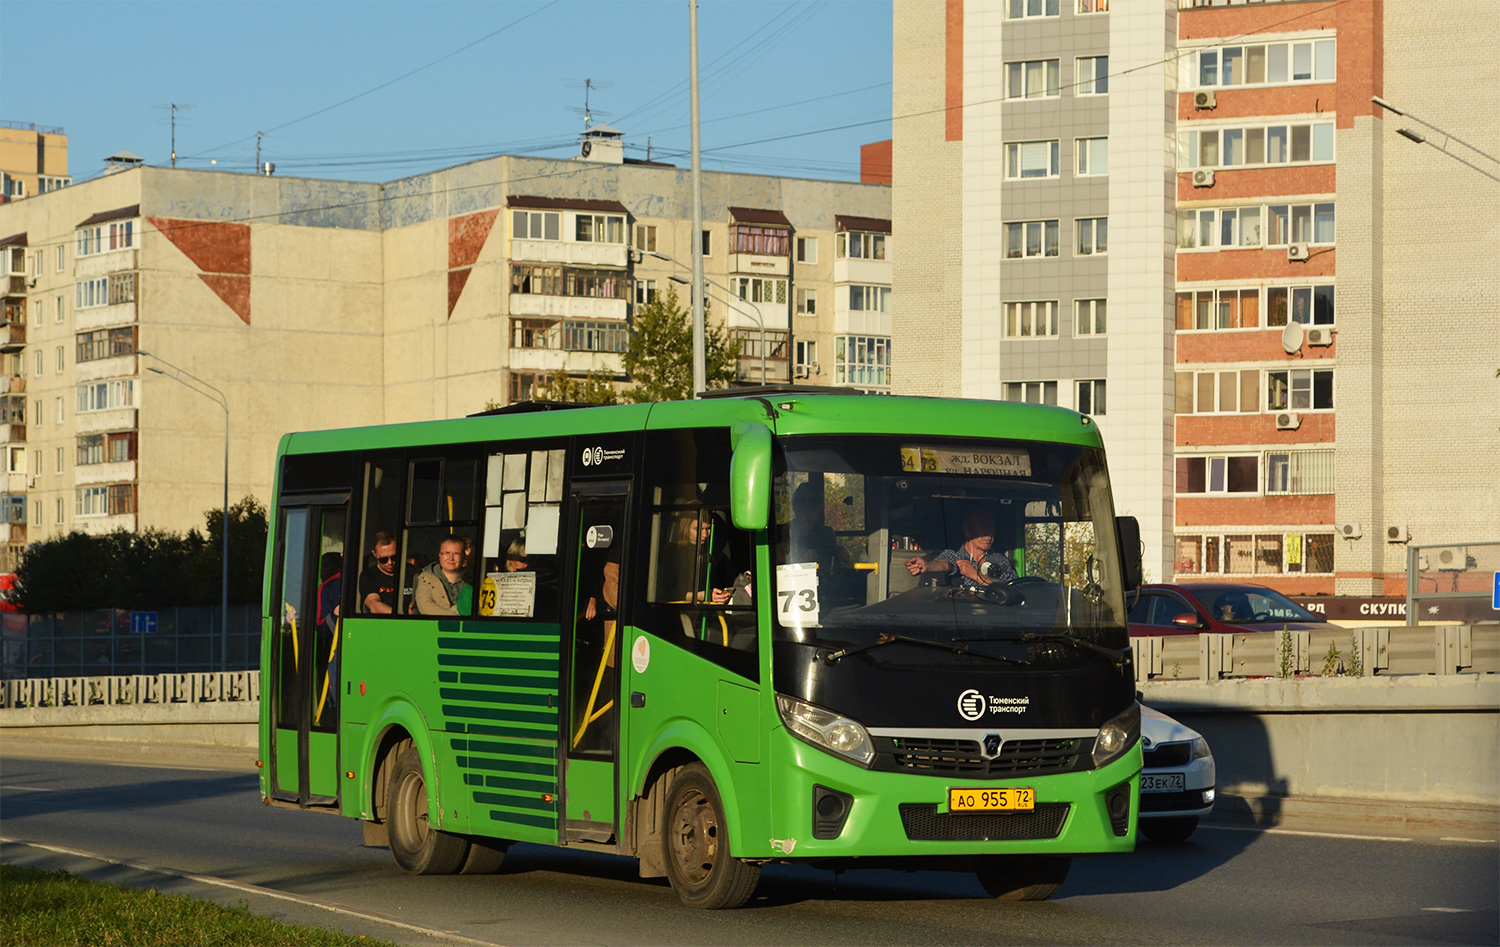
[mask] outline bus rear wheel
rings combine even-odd
[[[1071,864],[1071,858],[1066,856],[993,856],[983,861],[977,869],[978,880],[990,896],[999,900],[1028,901],[1044,900],[1056,893],[1066,878]]]
[[[389,846],[395,860],[402,869],[415,874],[452,874],[463,866],[469,853],[470,846],[467,840],[431,827],[429,823],[428,794],[419,751],[409,742],[398,751],[392,773],[389,824]]]
[[[663,839],[665,869],[672,887],[686,906],[706,909],[738,908],[750,898],[759,880],[760,869],[731,856],[723,805],[711,776],[701,764],[694,763],[682,768],[669,787],[666,808],[666,824]]]

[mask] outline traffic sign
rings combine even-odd
[[[131,634],[156,634],[158,625],[158,613],[154,611],[131,611]]]

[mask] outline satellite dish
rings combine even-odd
[[[590,156],[592,148],[592,141],[585,140],[581,146],[581,156],[586,159]]]
[[[1304,337],[1304,327],[1302,323],[1293,321],[1288,323],[1282,334],[1282,345],[1287,354],[1296,354],[1302,346]]]

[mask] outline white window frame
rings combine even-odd
[[[1191,377],[1192,411],[1178,412],[1178,416],[1195,415],[1240,415],[1260,413],[1265,380],[1257,370],[1240,367],[1225,366],[1203,369],[1188,368],[1174,372],[1174,413],[1178,377],[1186,375]],[[1202,389],[1204,376],[1211,376],[1210,389],[1213,394],[1213,405],[1206,407],[1200,404],[1199,395]],[[1244,384],[1247,372],[1254,375],[1257,387],[1255,394],[1247,402],[1243,395]],[[1235,404],[1231,407],[1226,406],[1224,396],[1226,384],[1230,385],[1229,390],[1233,391]],[[1226,380],[1226,376],[1232,376],[1232,384]]]
[[[1269,87],[1290,85],[1334,83],[1337,79],[1337,40],[1332,34],[1278,41],[1206,46],[1189,49],[1179,57],[1179,88],[1186,90],[1205,88],[1221,89]],[[1261,49],[1263,80],[1248,82],[1252,56]],[[1305,54],[1307,74],[1299,78],[1298,67]],[[1239,62],[1238,77],[1227,62],[1232,58]],[[1278,68],[1285,70],[1279,79],[1274,74]]]
[[[1174,298],[1174,327],[1176,320],[1177,295],[1191,297],[1192,325],[1187,327],[1175,326],[1175,332],[1222,332],[1259,331],[1268,327],[1267,319],[1266,296],[1258,286],[1227,285],[1210,287],[1185,287],[1178,289]],[[1255,293],[1257,317],[1257,325],[1231,325],[1229,316],[1234,303],[1240,303],[1245,292]],[[1201,305],[1204,301],[1208,304],[1206,325],[1200,325]],[[1224,295],[1231,294],[1236,298],[1232,301]],[[1206,300],[1199,297],[1206,296]]]
[[[1187,497],[1200,496],[1258,496],[1261,492],[1263,455],[1253,452],[1226,452],[1209,454],[1178,454],[1174,459],[1174,495]],[[1203,491],[1184,492],[1176,481],[1176,462],[1185,461],[1204,461]],[[1250,481],[1252,489],[1231,491],[1228,487],[1228,467],[1231,460],[1255,460],[1255,471]]]
[[[107,516],[109,504],[108,489],[107,485],[90,485],[76,488],[75,513],[76,517],[84,517]],[[61,498],[59,498],[59,512],[61,512]]]
[[[875,284],[850,284],[849,289],[849,311],[854,312],[890,312],[891,287]]]
[[[1006,96],[1007,100],[1014,100],[1056,97],[1060,95],[1060,59],[1020,61],[1007,63]],[[1034,81],[1039,81],[1041,86],[1040,90],[1031,88]]]
[[[1014,19],[1050,18],[1060,16],[1061,0],[1008,0],[1006,7],[1007,19]]]
[[[864,231],[844,231],[836,234],[836,259],[850,258],[881,261],[888,259],[890,235],[884,233]]]
[[[107,276],[103,276],[75,281],[75,310],[97,308],[108,305],[108,285],[109,281]]]
[[[1292,166],[1312,166],[1336,163],[1336,135],[1334,122],[1283,122],[1271,124],[1215,126],[1197,125],[1179,130],[1177,144],[1178,170],[1190,170],[1200,168],[1258,168]],[[1229,141],[1232,136],[1238,137],[1243,158],[1238,161],[1229,160]],[[1307,158],[1292,158],[1298,138],[1303,135],[1305,129]],[[1284,144],[1284,157],[1280,160],[1273,160],[1272,144],[1278,136]],[[1260,160],[1250,160],[1249,143],[1253,136],[1259,139],[1258,155]]]
[[[65,361],[64,346],[57,346],[55,349],[55,374],[63,374],[65,369]]]
[[[77,386],[77,400],[76,413],[81,414],[135,406],[134,397],[134,378],[129,378],[103,380]]]
[[[812,374],[818,369],[817,346],[817,340],[806,340],[798,339],[795,344],[795,365],[804,369],[804,374]]]
[[[1333,368],[1310,368],[1306,369],[1267,369],[1264,384],[1266,411],[1272,413],[1291,411],[1300,412],[1328,413],[1334,411],[1337,404],[1335,372]],[[1321,406],[1314,405],[1319,376],[1327,376],[1328,404]],[[1280,378],[1283,382],[1285,394],[1283,403],[1277,404],[1277,396],[1272,384]]]
[[[1329,281],[1309,284],[1274,284],[1264,288],[1265,301],[1263,310],[1266,314],[1265,327],[1270,328],[1284,327],[1289,321],[1320,328],[1337,326],[1337,284]],[[1286,320],[1279,322],[1272,321],[1273,309],[1272,296],[1283,291],[1287,298]],[[1320,321],[1319,316],[1318,298],[1326,290],[1333,319]],[[1305,318],[1298,318],[1300,308]]]
[[[1016,381],[1004,383],[1005,400],[1009,402],[1053,405],[1057,405],[1057,394],[1058,382],[1054,380],[1040,380],[1036,381]]]
[[[625,216],[620,214],[576,212],[574,216],[574,226],[571,230],[574,242],[614,245],[624,245],[626,241]],[[588,232],[587,236],[581,235],[586,228]]]
[[[835,384],[863,387],[889,387],[891,383],[891,337],[862,335],[837,335],[835,339]]]
[[[1074,15],[1082,16],[1109,13],[1109,0],[1076,0]]]
[[[63,272],[65,268],[66,248],[66,244],[59,244],[56,248],[55,254],[56,260],[55,267],[55,271],[59,273]]]
[[[634,284],[634,301],[636,305],[647,305],[655,300],[657,292],[655,279],[635,279]]]
[[[1075,232],[1074,253],[1078,256],[1100,256],[1108,253],[1108,217],[1098,217],[1096,218],[1075,218]]]
[[[1107,95],[1109,74],[1108,55],[1097,56],[1077,57],[1075,64],[1075,80],[1074,94],[1079,97]]]
[[[1075,139],[1075,175],[1079,177],[1106,176],[1108,172],[1108,137],[1093,137]]]
[[[1269,496],[1286,495],[1323,495],[1336,493],[1336,469],[1333,449],[1316,449],[1300,450],[1290,449],[1265,452],[1262,464],[1264,494]]]
[[[653,252],[657,251],[658,235],[657,225],[642,224],[638,223],[633,227],[634,243],[635,248],[645,252]]]
[[[1006,259],[1035,259],[1059,256],[1059,220],[1043,220],[1006,222]],[[1039,252],[1035,253],[1030,252],[1032,234],[1036,235]]]
[[[811,265],[818,264],[818,238],[814,236],[805,237],[800,236],[796,238],[796,262]]]
[[[561,212],[512,208],[512,238],[522,240],[561,241]],[[522,220],[526,220],[525,233],[520,233]],[[552,236],[545,235],[550,231],[556,235]],[[539,235],[533,236],[533,231]]]
[[[796,301],[796,311],[797,315],[817,316],[817,288],[798,288],[795,293]]]
[[[734,283],[737,297],[740,301],[771,304],[776,303],[784,305],[787,300],[787,280],[783,278],[763,277],[734,277]]]
[[[1107,379],[1086,379],[1075,381],[1075,411],[1092,416],[1105,416],[1107,412]]]
[[[1017,301],[1004,303],[1005,319],[1005,338],[1010,339],[1026,339],[1057,338],[1059,333],[1058,302],[1054,300],[1038,300],[1034,301]]]
[[[1030,180],[1060,177],[1060,143],[1058,139],[1006,143],[1006,180]],[[1045,166],[1040,173],[1032,173],[1033,167],[1026,164],[1027,158],[1036,159],[1036,148],[1027,146],[1042,146],[1046,148]]]
[[[1074,337],[1098,337],[1107,334],[1107,300],[1103,298],[1094,299],[1075,299],[1075,312]]]

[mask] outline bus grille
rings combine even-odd
[[[1143,755],[1143,767],[1148,768],[1181,767],[1191,763],[1191,742],[1179,742],[1158,745],[1157,747],[1145,751]]]
[[[908,840],[921,841],[987,841],[1052,839],[1059,835],[1070,808],[1069,803],[1039,803],[1032,812],[951,814],[937,812],[937,806],[930,804],[903,804],[898,807]]]
[[[1046,775],[1074,771],[1078,766],[1081,740],[1074,738],[1015,740],[1005,742],[995,759],[984,759],[978,741],[898,737],[876,739],[877,750],[890,761],[889,769],[937,775],[955,775],[974,778],[1007,778],[1017,776]]]

